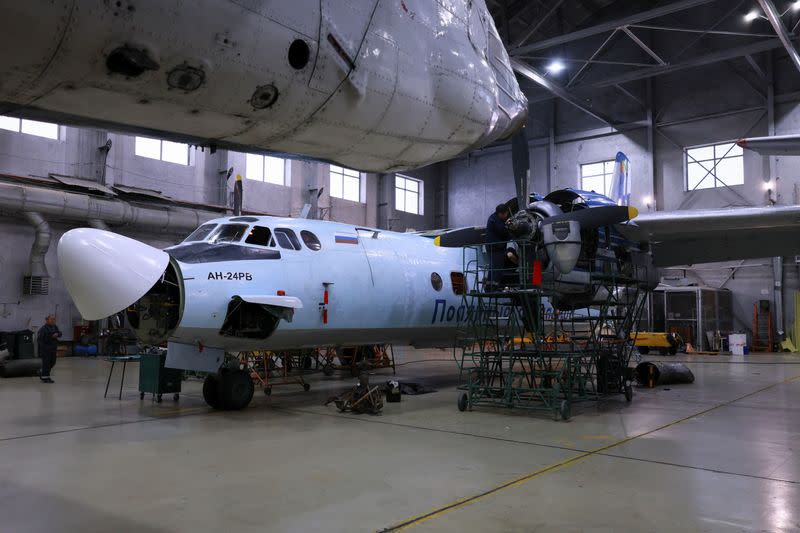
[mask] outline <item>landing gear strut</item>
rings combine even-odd
[[[240,410],[246,407],[252,399],[254,392],[254,384],[249,374],[243,370],[223,368],[219,374],[211,374],[206,377],[203,387],[203,395],[206,403],[214,409],[233,410]]]

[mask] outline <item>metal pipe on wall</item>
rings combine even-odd
[[[29,277],[40,277],[45,278],[49,277],[45,262],[45,257],[50,245],[52,234],[50,227],[48,223],[41,214],[37,212],[26,211],[22,214],[28,222],[35,228],[35,238],[30,253],[28,270],[26,275]]]
[[[101,198],[87,195],[33,186],[0,183],[0,209],[17,212],[33,212],[52,217],[83,221],[96,220],[112,225],[127,226],[169,233],[184,233],[190,231],[206,221],[223,215],[219,213],[172,206],[160,208],[138,206],[122,200]]]

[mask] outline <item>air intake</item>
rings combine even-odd
[[[47,295],[49,292],[49,276],[25,276],[23,282],[23,295]]]

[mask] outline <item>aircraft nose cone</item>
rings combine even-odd
[[[80,228],[68,231],[60,239],[57,252],[60,271],[66,287],[82,316],[89,320],[96,320],[109,316],[126,308],[134,303],[151,289],[164,272],[169,262],[168,253],[133,239],[107,231],[89,228]]]

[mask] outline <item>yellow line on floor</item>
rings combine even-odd
[[[478,494],[457,500],[451,503],[412,517],[389,527],[379,530],[379,533],[399,532],[442,516],[452,511],[510,488],[522,485],[545,474],[556,471],[579,462],[587,458],[625,444],[637,439],[674,426],[697,417],[776,387],[800,379],[800,375],[796,375],[780,382],[769,385],[757,390],[690,415],[637,435],[625,438],[601,447],[575,456],[521,476]]]

